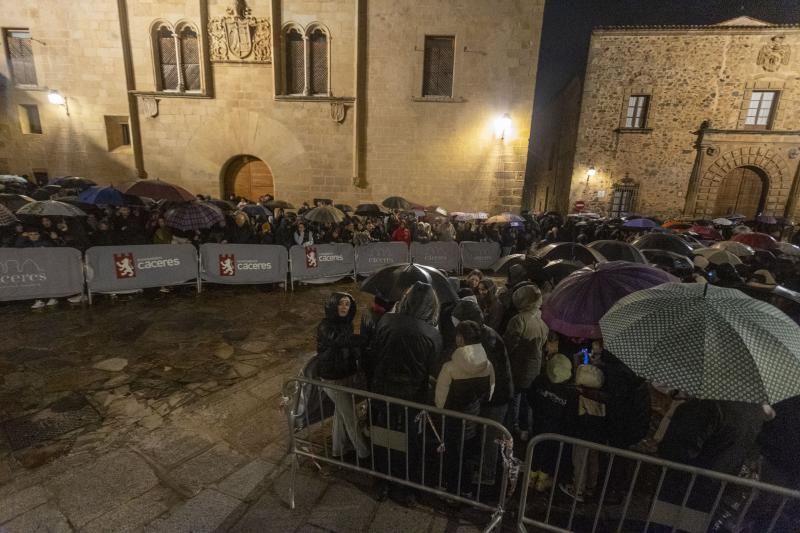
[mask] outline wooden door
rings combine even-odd
[[[230,181],[232,194],[254,201],[267,194],[274,195],[274,186],[273,177],[269,168],[263,161],[253,158],[249,158],[237,165],[232,165],[232,169],[235,173]]]
[[[752,169],[741,167],[733,170],[723,179],[718,192],[714,213],[714,217],[722,217],[733,214],[742,214],[748,219],[753,219],[761,209],[764,189],[764,183],[761,177]]]

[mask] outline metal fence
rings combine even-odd
[[[490,512],[491,518],[484,531],[491,531],[503,521],[507,496],[512,493],[518,467],[513,457],[513,442],[510,434],[500,423],[487,419],[324,382],[299,377],[284,384],[285,409],[290,429],[290,452],[293,456],[289,501],[294,509],[294,489],[299,457],[348,469]],[[355,433],[366,436],[364,443],[369,449],[369,454],[347,456],[336,444],[335,437],[353,441]]]
[[[560,435],[544,434],[531,439],[527,448],[517,522],[517,531],[524,533],[530,525],[534,530],[571,533],[595,531],[642,532],[683,531],[691,533],[752,531],[784,533],[800,531],[800,492],[758,482],[672,462],[653,457]],[[535,472],[551,473],[550,483],[527,490]],[[559,484],[568,484],[571,488],[570,495],[559,489]],[[582,502],[575,495],[577,490]]]

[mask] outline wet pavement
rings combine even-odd
[[[119,299],[98,298],[92,307],[61,303],[56,308],[33,312],[23,303],[0,304],[0,320],[5,325],[0,342],[0,531],[387,531],[474,531],[476,525],[460,516],[448,516],[426,506],[408,509],[377,500],[371,483],[303,464],[295,511],[288,510],[287,422],[280,408],[282,383],[297,373],[313,351],[316,326],[322,315],[322,307],[332,289],[352,290],[364,310],[371,297],[359,294],[352,282],[334,286],[302,287],[294,293],[251,287],[213,287],[196,296],[188,287],[164,295],[156,291]]]

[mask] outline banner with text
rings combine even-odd
[[[201,268],[201,276],[204,281],[222,284],[252,284],[285,283],[288,269],[288,252],[285,247],[277,245],[217,244],[204,244],[200,246]]]
[[[413,263],[421,264],[450,272],[458,271],[459,267],[459,263],[460,251],[458,243],[451,241],[438,241],[423,244],[416,242],[412,242],[410,248],[410,256]]]
[[[475,269],[488,270],[501,257],[501,248],[498,242],[474,242],[466,241],[461,243],[461,248],[462,268],[467,269]]]
[[[409,248],[404,242],[377,242],[355,247],[356,261],[356,272],[360,275],[369,275],[386,266],[398,263],[404,263],[408,262]]]
[[[83,290],[83,266],[81,253],[78,249],[45,247],[24,249],[8,248],[0,248],[0,301],[22,300],[65,297],[80,294]]]
[[[293,281],[311,280],[343,277],[353,274],[355,266],[354,248],[349,244],[317,244],[319,245],[302,246],[296,245],[291,248],[289,253],[291,260],[291,275]]]
[[[91,292],[111,292],[182,284],[198,277],[196,248],[189,244],[171,244],[169,245],[153,245],[103,246],[89,248],[86,253],[87,271],[87,283]]]

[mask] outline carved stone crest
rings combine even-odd
[[[158,99],[151,97],[144,97],[141,99],[142,103],[142,109],[145,115],[154,118],[158,116],[159,110],[158,103]]]
[[[346,108],[344,102],[331,102],[330,107],[330,113],[331,119],[338,123],[343,123],[346,117]]]
[[[791,55],[791,47],[783,43],[784,36],[776,36],[771,39],[772,44],[767,44],[762,47],[757,58],[757,64],[765,70],[769,72],[775,72],[779,70],[781,66],[788,65]]]
[[[226,16],[213,18],[209,22],[208,30],[212,62],[271,63],[272,59],[271,34],[271,25],[267,18],[254,17],[245,0],[235,0],[235,6],[226,10]]]

